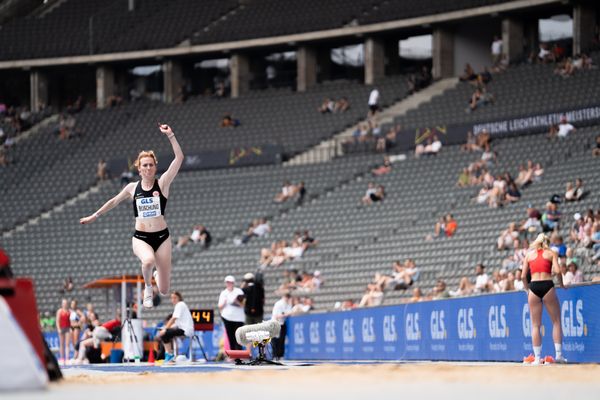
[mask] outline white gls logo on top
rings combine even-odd
[[[563,301],[561,307],[561,317],[563,333],[565,337],[578,337],[587,336],[587,327],[584,321],[583,314],[583,300],[579,299],[575,303],[571,300]]]
[[[397,341],[397,333],[395,327],[395,315],[385,315],[383,321],[383,336],[384,342],[393,342]]]
[[[300,345],[305,343],[304,334],[304,330],[303,323],[296,323],[294,326],[294,343]]]
[[[473,321],[473,308],[461,308],[458,312],[457,324],[458,326],[458,335],[459,339],[472,339],[476,337],[475,329]]]
[[[374,322],[374,318],[372,317],[364,317],[362,321],[362,338],[363,342],[367,343],[374,342],[375,340]]]
[[[505,338],[509,336],[509,329],[506,322],[506,310],[505,305],[498,306],[496,305],[490,307],[488,313],[488,322],[489,334],[491,338]]]
[[[320,342],[319,326],[319,322],[317,321],[312,321],[309,326],[309,339],[311,344],[319,344]]]
[[[416,341],[421,339],[421,334],[419,324],[419,312],[413,313],[407,313],[405,321],[405,333],[407,341]]]
[[[523,336],[526,337],[531,337],[531,325],[528,302],[523,305],[522,314],[522,322]]]
[[[325,342],[331,344],[335,344],[337,340],[336,341],[335,325],[335,321],[333,320],[327,320],[325,324]]]
[[[431,338],[434,340],[441,340],[445,339],[446,335],[445,324],[444,319],[445,315],[444,310],[435,310],[431,312],[430,321],[430,326]]]
[[[354,343],[355,341],[354,324],[354,319],[344,319],[343,322],[342,332],[343,334],[343,343]]]

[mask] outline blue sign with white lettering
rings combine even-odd
[[[344,359],[419,360],[460,360],[519,361],[532,352],[531,335],[531,325],[526,292],[520,292],[477,296],[357,310],[292,317],[288,319],[286,359],[340,360]],[[561,309],[561,324],[563,335],[563,353],[569,362],[600,362],[600,285],[587,285],[557,291]],[[545,310],[542,320],[542,355],[554,355],[554,347],[552,339],[552,324]]]

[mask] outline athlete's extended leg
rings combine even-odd
[[[143,303],[144,307],[149,308],[153,307],[152,275],[152,271],[156,261],[152,247],[142,240],[132,237],[132,246],[134,254],[140,259],[142,266],[142,274],[145,282],[145,286],[143,296]]]
[[[172,262],[171,264],[172,245],[171,241],[167,239],[160,246],[155,253],[155,257],[157,270],[157,274],[156,278],[157,284],[159,291],[162,295],[166,295],[169,293],[171,276]]]

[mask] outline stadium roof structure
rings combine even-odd
[[[102,32],[104,21],[111,21],[111,14],[100,3],[96,3],[96,13],[84,18],[63,42],[48,33],[61,28],[61,8],[70,5],[68,0],[43,18],[30,17],[13,19],[2,27],[0,39],[0,69],[27,68],[57,65],[99,63],[133,60],[146,60],[189,55],[221,55],[244,49],[293,46],[321,41],[348,40],[364,36],[421,29],[429,29],[433,26],[478,17],[495,16],[539,8],[566,5],[562,0],[461,0],[449,2],[444,0],[421,0],[417,8],[413,1],[399,0],[331,0],[327,1],[301,0],[230,1],[228,6],[214,11],[214,16],[193,28],[188,25],[187,32],[179,32],[173,38],[186,34],[183,38],[167,45],[158,35],[156,40],[149,40],[145,31],[143,42],[135,48],[122,51],[117,44],[135,40],[138,25],[152,28],[159,33],[162,13],[146,9],[145,18],[131,18],[109,32]],[[31,49],[40,49],[40,42],[51,41],[41,52],[23,51],[28,41],[36,45]],[[177,15],[172,14],[170,20],[165,20],[165,29],[177,29]],[[97,29],[98,44],[89,35]],[[320,14],[327,14],[330,18],[315,20]],[[216,0],[209,0],[207,4],[221,3]],[[153,4],[158,5],[162,0],[155,0]],[[180,0],[172,4],[187,2]]]

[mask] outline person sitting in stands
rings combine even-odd
[[[223,127],[230,127],[234,128],[240,126],[241,124],[240,120],[238,119],[233,118],[231,114],[225,114],[222,119],[221,122],[220,126]]]
[[[297,187],[294,185],[289,181],[285,181],[282,186],[281,192],[279,193],[275,196],[274,201],[278,203],[282,203],[293,197],[297,192]]]
[[[583,181],[579,178],[577,178],[574,185],[570,182],[567,183],[567,188],[564,196],[566,201],[576,201],[580,200],[584,193]]]
[[[191,241],[194,243],[198,243],[204,248],[209,248],[212,238],[209,232],[204,225],[195,225],[190,235],[188,236],[180,236],[176,245],[176,249],[180,249],[186,245]]]

